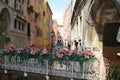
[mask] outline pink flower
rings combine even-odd
[[[79,51],[80,56],[83,56],[85,54],[83,52]]]
[[[21,52],[25,49],[22,48],[19,48],[18,53],[23,53]]]
[[[57,53],[58,58],[62,58],[63,56],[63,54],[59,53]]]
[[[10,51],[11,50],[7,49],[4,51],[8,54]]]
[[[31,55],[35,55],[37,53],[33,50],[31,50],[30,53]]]
[[[41,54],[48,54],[48,53],[47,49],[43,49],[41,52],[43,53]]]
[[[64,53],[68,52],[64,49],[62,49],[62,52]]]
[[[31,48],[30,53],[32,55],[34,55],[38,53],[39,49],[35,48]]]
[[[11,51],[14,51],[16,49],[14,45],[12,43],[9,47]]]
[[[12,44],[10,45],[8,45],[5,50],[5,51],[7,54],[12,51],[16,50],[16,47]]]
[[[58,48],[57,52],[56,53],[68,54],[67,53],[67,51],[66,50],[62,48]]]
[[[90,50],[86,50],[84,56],[85,58],[89,58],[92,54],[92,52]]]
[[[55,59],[56,58],[55,54],[53,54],[51,55],[52,59]]]
[[[70,50],[68,54],[66,55],[71,56],[74,52],[74,50]]]

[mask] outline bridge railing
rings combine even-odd
[[[24,76],[27,76],[27,73],[30,73],[45,74],[47,79],[49,77],[48,75],[58,76],[63,77],[71,78],[72,80],[72,78],[83,79],[91,79],[95,80],[99,79],[99,73],[95,74],[97,73],[94,73],[94,66],[93,66],[94,64],[92,62],[88,61],[84,62],[82,65],[77,61],[66,61],[62,62],[62,64],[59,63],[59,61],[55,61],[53,66],[49,66],[48,63],[49,65],[49,60],[44,60],[44,65],[41,63],[39,63],[38,59],[34,58],[30,58],[27,60],[23,62],[22,61],[18,56],[17,61],[16,60],[16,56],[12,56],[11,58],[8,56],[4,56],[4,58],[2,60],[2,64],[0,64],[1,68],[3,69],[5,74],[9,72],[6,70],[11,70],[22,71],[24,74]]]
[[[68,62],[63,63],[65,64],[60,64],[56,61],[54,62],[54,66],[52,66],[52,67],[48,65],[48,61],[46,59],[45,64],[46,65],[43,65],[36,62],[38,61],[34,59],[30,59],[24,63],[18,62],[17,64],[15,60],[16,59],[12,59],[10,62],[7,56],[6,59],[3,63],[2,65],[1,63],[1,68],[5,70],[4,72],[7,73],[8,68],[10,70],[23,71],[23,73],[28,73],[30,72],[40,74],[52,75],[57,76],[63,77],[74,78],[83,79],[81,78],[86,79],[98,78],[97,76],[100,74],[94,74],[92,68],[91,69],[92,64],[89,62],[85,62],[83,65],[83,69],[80,69],[79,63],[77,62],[70,61]]]

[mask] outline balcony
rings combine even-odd
[[[77,61],[77,57],[75,61],[73,60],[73,56],[71,60],[69,58],[68,60],[64,58],[63,60],[59,59],[56,58],[54,62],[53,63],[53,65],[51,65],[51,61],[53,60],[48,59],[50,58],[45,56],[44,55],[44,59],[36,57],[32,57],[28,59],[27,58],[23,60],[23,58],[21,57],[17,57],[17,54],[12,55],[12,52],[10,55],[6,55],[1,58],[2,60],[2,64],[0,64],[1,67],[4,71],[4,73],[10,73],[6,70],[9,70],[22,71],[25,77],[26,75],[27,77],[27,73],[43,74],[47,76],[45,77],[48,78],[48,74],[50,76],[54,76],[65,77],[71,79],[88,79],[97,80],[101,77],[99,77],[99,73],[96,74],[93,70],[93,65],[94,59],[92,62],[92,59],[90,60],[83,61],[83,63],[81,62],[82,64],[79,63],[79,61]],[[42,52],[41,50],[41,54],[43,54]],[[28,56],[23,55],[26,57]],[[44,54],[46,54],[45,52]],[[13,56],[10,56],[11,55]],[[80,57],[79,58],[80,60]]]

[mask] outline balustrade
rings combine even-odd
[[[27,51],[23,49],[17,50],[16,52],[15,48],[11,54],[11,52],[7,53],[2,53],[4,56],[0,59],[2,60],[2,64],[0,64],[1,68],[4,69],[4,73],[6,74],[8,73],[7,70],[23,71],[24,76],[27,76],[27,72],[28,73],[45,74],[46,80],[49,80],[49,75],[64,77],[70,78],[72,80],[76,78],[79,79],[92,79],[96,80],[99,79],[99,73],[95,73],[94,68],[94,59],[95,61],[97,60],[93,55],[90,50],[90,52],[89,53],[90,48],[85,48],[83,49],[84,53],[83,52],[79,54],[75,54],[71,51],[66,53],[65,49],[61,49],[59,50],[55,53],[50,53],[45,50],[38,51],[38,50],[34,48],[30,49],[31,50],[33,51],[35,49],[40,53],[30,54],[27,49]],[[54,61],[53,65],[50,65],[52,60],[54,60],[53,63]],[[23,50],[23,53],[19,53],[19,51],[22,52],[21,50]],[[62,58],[61,59],[61,54],[63,54]],[[26,57],[30,56],[28,57],[30,58],[26,58]],[[5,49],[8,50],[10,50],[9,49]],[[50,57],[51,55],[52,57],[52,58]],[[55,55],[56,57],[56,58],[54,57]],[[87,54],[89,55],[84,55]],[[10,46],[8,47],[10,48]],[[25,58],[23,58],[24,56]],[[13,45],[12,46],[13,48]],[[80,59],[82,60],[79,60]]]

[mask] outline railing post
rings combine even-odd
[[[5,58],[5,68],[4,73],[7,74],[7,67],[6,63],[7,59],[6,61],[6,55]]]
[[[46,72],[46,80],[49,80],[48,71],[49,73],[48,68],[48,59],[47,61]]]
[[[25,71],[27,71],[26,64],[26,60],[25,62],[25,69],[24,76],[26,77],[27,76],[27,72]]]
[[[84,77],[84,73],[85,67],[85,63],[84,61],[82,68],[83,66],[82,77],[83,79]]]
[[[102,55],[102,48],[100,51],[100,60],[99,58],[100,63],[99,76],[100,80],[102,80],[102,64],[103,60]]]
[[[74,67],[73,62],[72,60],[72,72],[71,79],[69,80],[74,80],[73,77],[73,73],[74,75],[73,71]]]

